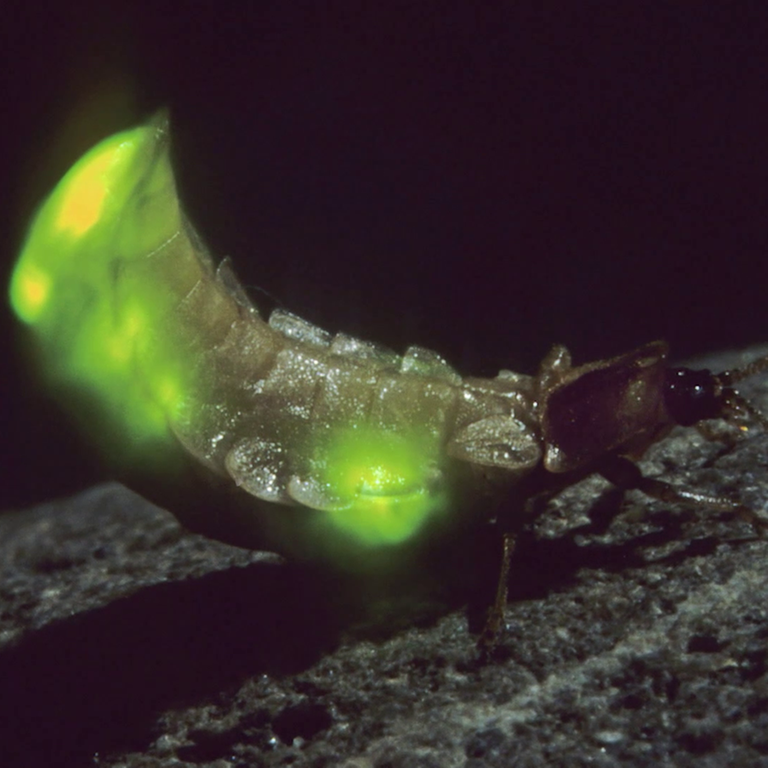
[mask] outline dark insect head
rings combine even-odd
[[[714,374],[707,370],[695,370],[683,367],[669,368],[666,373],[665,386],[665,403],[669,413],[677,423],[683,426],[690,426],[702,420],[721,418],[744,429],[749,422],[756,423],[768,432],[768,419],[735,390],[732,385],[768,369],[768,356],[764,356],[743,367]]]

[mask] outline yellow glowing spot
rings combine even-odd
[[[28,323],[34,322],[42,311],[48,299],[51,289],[51,280],[48,274],[33,265],[29,266],[20,272],[17,279],[12,283],[11,294],[11,302],[14,309],[22,320]]]
[[[68,183],[56,224],[60,229],[70,231],[75,235],[80,236],[89,230],[99,220],[109,189],[108,184],[109,172],[121,147],[109,146],[87,163]]]
[[[414,535],[431,516],[445,507],[446,499],[442,493],[436,493],[431,487],[434,474],[434,450],[429,450],[429,441],[373,429],[347,429],[339,435],[322,458],[325,480],[329,488],[340,500],[338,507],[329,511],[329,519],[338,527],[360,541],[371,545],[399,543]]]

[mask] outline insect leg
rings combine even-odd
[[[515,549],[517,541],[517,533],[505,530],[502,535],[502,549],[498,580],[493,604],[489,607],[484,627],[477,644],[480,653],[483,658],[487,658],[496,646],[504,623],[504,614],[508,593],[508,581],[510,566],[510,561]]]
[[[626,490],[636,489],[651,497],[667,503],[679,503],[691,507],[703,506],[715,511],[731,512],[752,525],[757,535],[763,536],[768,530],[768,522],[759,517],[756,512],[737,501],[723,496],[716,496],[678,488],[666,482],[644,476],[633,462],[623,456],[609,456],[602,460],[597,469],[600,474],[619,488]]]

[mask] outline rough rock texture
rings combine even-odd
[[[424,611],[422,605],[374,608],[362,623],[359,610],[339,598],[339,579],[268,555],[231,548],[184,532],[172,517],[117,485],[99,486],[71,499],[0,516],[0,766],[344,766],[388,768],[571,765],[768,766],[768,541],[755,538],[750,526],[724,515],[673,508],[629,493],[616,520],[605,521],[618,499],[602,482],[591,478],[561,496],[522,544],[513,569],[507,632],[492,663],[479,663],[464,611]],[[678,430],[649,453],[643,471],[705,492],[737,494],[748,506],[764,513],[768,504],[768,437],[756,430],[733,447],[703,439],[695,430]],[[767,406],[768,381],[747,388],[755,402]],[[727,367],[740,359],[735,354],[705,361],[713,368]]]

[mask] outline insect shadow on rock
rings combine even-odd
[[[162,478],[178,470],[190,487],[213,487],[219,494],[216,503],[180,504],[167,497],[158,499],[191,529],[244,547],[271,549],[302,558],[323,558],[352,570],[392,567],[418,540],[437,543],[454,531],[467,532],[477,523],[494,519],[503,550],[493,603],[479,642],[484,654],[496,645],[503,622],[510,560],[521,531],[542,513],[549,498],[595,472],[622,489],[635,489],[668,503],[680,502],[735,513],[763,532],[766,523],[736,500],[710,496],[644,476],[633,462],[672,428],[720,418],[743,429],[750,422],[766,427],[765,419],[733,390],[736,383],[768,368],[768,357],[720,374],[667,366],[668,345],[658,340],[611,359],[574,367],[567,349],[555,345],[534,376],[503,370],[494,378],[462,377],[436,352],[414,345],[401,354],[343,333],[331,334],[284,310],[274,309],[266,322],[240,284],[227,258],[217,266],[180,206],[171,164],[168,120],[162,113],[147,125],[108,138],[77,162],[39,209],[11,278],[10,299],[17,316],[31,329],[38,365],[56,393],[75,392],[80,419],[112,452]]]

